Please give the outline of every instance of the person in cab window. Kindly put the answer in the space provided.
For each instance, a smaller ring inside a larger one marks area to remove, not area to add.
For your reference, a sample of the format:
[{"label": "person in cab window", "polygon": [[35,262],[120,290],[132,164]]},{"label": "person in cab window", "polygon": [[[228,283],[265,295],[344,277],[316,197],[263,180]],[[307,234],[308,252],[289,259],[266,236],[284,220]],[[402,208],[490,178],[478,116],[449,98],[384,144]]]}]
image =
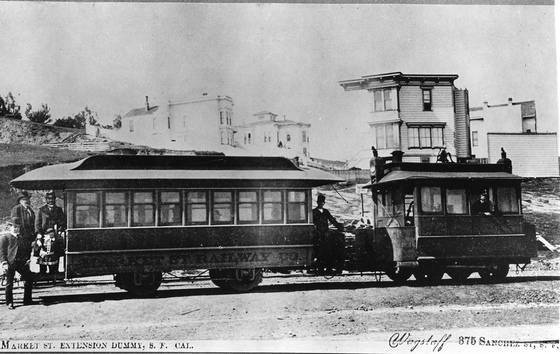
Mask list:
[{"label": "person in cab window", "polygon": [[[317,259],[316,263],[317,267],[317,271],[319,275],[328,274],[332,274],[335,265],[336,251],[335,249],[336,241],[333,236],[329,233],[329,222],[336,227],[339,231],[343,231],[344,229],[343,225],[336,220],[327,209],[324,208],[326,198],[323,194],[319,194],[317,198],[317,207],[313,209],[313,222],[315,226],[314,244],[315,254]],[[339,273],[342,269],[337,269],[336,272]]]},{"label": "person in cab window", "polygon": [[471,208],[472,215],[491,215],[493,211],[493,207],[492,203],[489,199],[488,201],[488,197],[487,193],[482,193],[477,201],[474,202]]}]

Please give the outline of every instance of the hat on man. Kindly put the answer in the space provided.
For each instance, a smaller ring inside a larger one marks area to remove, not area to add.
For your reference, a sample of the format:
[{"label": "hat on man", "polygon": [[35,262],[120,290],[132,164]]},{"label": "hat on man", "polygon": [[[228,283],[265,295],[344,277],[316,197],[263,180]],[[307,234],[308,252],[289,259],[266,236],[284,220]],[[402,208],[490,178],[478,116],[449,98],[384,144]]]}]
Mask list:
[{"label": "hat on man", "polygon": [[56,198],[56,195],[54,191],[52,190],[48,191],[45,195],[45,198]]},{"label": "hat on man", "polygon": [[24,199],[24,198],[29,200],[30,198],[30,196],[28,192],[26,191],[22,191],[24,192],[21,192],[17,199],[17,203],[18,202],[22,199]]},{"label": "hat on man", "polygon": [[19,217],[12,217],[11,220],[8,221],[8,225],[13,226],[20,226],[22,225],[21,221]]},{"label": "hat on man", "polygon": [[46,230],[46,234],[53,233],[55,232],[54,228],[49,228]]},{"label": "hat on man", "polygon": [[318,204],[320,202],[324,202],[326,198],[325,199],[325,195],[321,194],[318,194],[317,199]]}]

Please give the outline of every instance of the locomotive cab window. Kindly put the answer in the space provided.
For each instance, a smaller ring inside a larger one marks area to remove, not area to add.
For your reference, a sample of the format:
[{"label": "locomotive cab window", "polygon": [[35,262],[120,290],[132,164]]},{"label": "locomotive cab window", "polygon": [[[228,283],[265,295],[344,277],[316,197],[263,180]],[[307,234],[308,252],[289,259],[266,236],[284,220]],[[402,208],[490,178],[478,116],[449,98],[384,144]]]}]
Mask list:
[{"label": "locomotive cab window", "polygon": [[74,214],[75,216],[74,222],[74,226],[78,228],[99,227],[99,205],[98,194],[95,192],[79,192],[75,194]]},{"label": "locomotive cab window", "polygon": [[442,201],[442,195],[440,187],[422,187],[420,190],[421,198],[421,202],[420,206],[423,213],[430,214],[443,214]]},{"label": "locomotive cab window", "polygon": [[288,191],[287,209],[288,213],[288,223],[295,223],[306,222],[308,221],[307,202],[307,195],[305,191]]},{"label": "locomotive cab window", "polygon": [[446,189],[446,208],[447,214],[455,214],[464,215],[468,214],[467,193],[465,189]]},{"label": "locomotive cab window", "polygon": [[516,189],[511,187],[498,187],[497,190],[497,207],[498,211],[502,213],[517,214],[519,213],[519,200]]}]

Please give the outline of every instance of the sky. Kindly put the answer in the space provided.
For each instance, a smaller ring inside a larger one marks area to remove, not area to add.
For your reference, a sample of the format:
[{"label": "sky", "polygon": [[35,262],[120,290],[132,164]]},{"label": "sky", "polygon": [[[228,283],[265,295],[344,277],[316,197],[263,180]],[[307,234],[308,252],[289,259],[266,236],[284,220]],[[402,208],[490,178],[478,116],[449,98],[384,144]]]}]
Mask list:
[{"label": "sky", "polygon": [[28,102],[37,110],[44,102],[50,107],[53,118],[72,116],[87,107],[96,112],[104,124],[110,124],[116,115],[123,115],[133,108],[143,107],[147,95],[152,106],[164,103],[169,99],[183,99],[207,93],[231,96],[234,102],[234,124],[243,124],[259,111],[269,111],[292,120],[311,124],[310,141],[310,156],[331,159],[349,159],[369,145],[363,138],[369,128],[367,124],[371,101],[366,91],[345,92],[338,82],[364,76],[393,72],[409,74],[457,74],[456,87],[468,89],[471,107],[506,103],[511,96],[514,102],[535,100],[539,132],[556,132],[558,128],[558,105],[555,15],[555,6],[491,5],[325,4],[250,4],[134,3],[0,2],[0,27],[3,39],[0,43],[0,93],[4,98],[10,90],[24,111]]}]

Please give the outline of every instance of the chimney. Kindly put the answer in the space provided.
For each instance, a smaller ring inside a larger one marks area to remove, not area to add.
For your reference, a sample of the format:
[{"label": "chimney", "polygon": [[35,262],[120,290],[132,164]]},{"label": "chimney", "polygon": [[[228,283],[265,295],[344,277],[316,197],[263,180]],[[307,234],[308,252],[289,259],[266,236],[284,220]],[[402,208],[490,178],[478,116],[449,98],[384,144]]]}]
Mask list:
[{"label": "chimney", "polygon": [[148,112],[150,109],[149,103],[148,96],[146,96],[146,108]]},{"label": "chimney", "polygon": [[512,105],[513,103],[513,99],[512,98],[508,98],[508,105]]},{"label": "chimney", "polygon": [[488,101],[484,101],[483,103],[485,107],[488,107]]}]

